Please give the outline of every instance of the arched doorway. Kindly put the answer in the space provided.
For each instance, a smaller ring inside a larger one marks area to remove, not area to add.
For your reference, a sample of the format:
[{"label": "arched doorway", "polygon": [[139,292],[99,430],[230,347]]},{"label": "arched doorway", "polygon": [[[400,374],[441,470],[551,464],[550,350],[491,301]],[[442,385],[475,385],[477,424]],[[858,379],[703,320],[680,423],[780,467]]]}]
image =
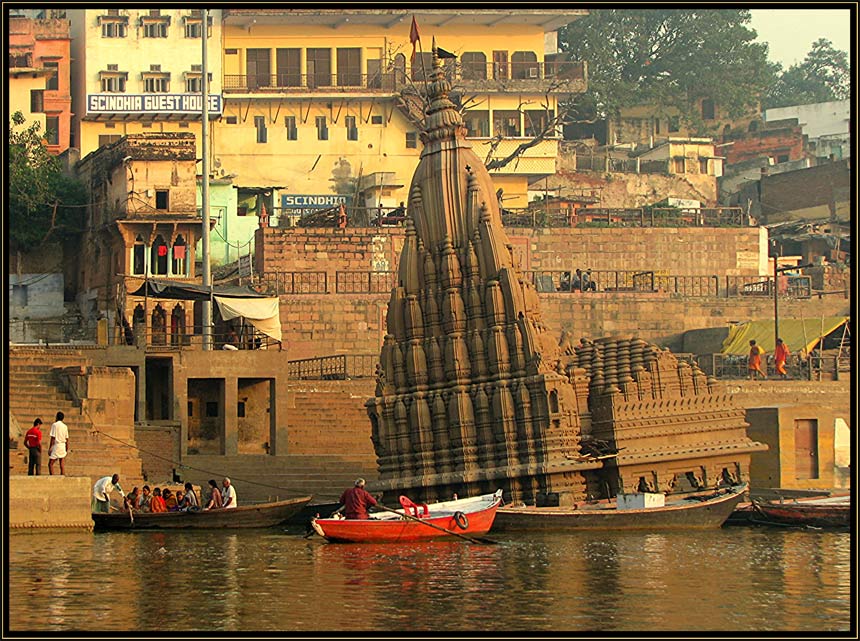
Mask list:
[{"label": "arched doorway", "polygon": [[166,323],[166,312],[159,303],[153,311],[151,317],[152,334],[151,345],[167,345],[166,332],[167,328]]},{"label": "arched doorway", "polygon": [[170,332],[172,345],[177,347],[185,344],[185,312],[181,304],[177,303],[171,313],[171,327]]}]

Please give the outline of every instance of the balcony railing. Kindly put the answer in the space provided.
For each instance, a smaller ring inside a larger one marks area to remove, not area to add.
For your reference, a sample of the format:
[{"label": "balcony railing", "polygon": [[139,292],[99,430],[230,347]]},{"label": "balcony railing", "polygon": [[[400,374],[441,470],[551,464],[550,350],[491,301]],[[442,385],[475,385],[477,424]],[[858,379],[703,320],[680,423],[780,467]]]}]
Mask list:
[{"label": "balcony railing", "polygon": [[[432,79],[432,68],[414,67],[408,71],[396,70],[366,74],[355,71],[305,74],[298,71],[294,71],[271,74],[225,74],[223,80],[223,91],[235,93],[268,92],[287,93],[326,90],[365,92],[370,91],[392,93],[410,85],[422,90],[425,78]],[[485,89],[497,88],[499,82],[527,83],[519,86],[525,87],[531,82],[535,89],[546,87],[548,81],[561,84],[585,81],[586,69],[584,62],[555,62],[487,63],[449,65],[446,69],[446,76],[455,86],[461,84],[474,89],[477,82]]]}]

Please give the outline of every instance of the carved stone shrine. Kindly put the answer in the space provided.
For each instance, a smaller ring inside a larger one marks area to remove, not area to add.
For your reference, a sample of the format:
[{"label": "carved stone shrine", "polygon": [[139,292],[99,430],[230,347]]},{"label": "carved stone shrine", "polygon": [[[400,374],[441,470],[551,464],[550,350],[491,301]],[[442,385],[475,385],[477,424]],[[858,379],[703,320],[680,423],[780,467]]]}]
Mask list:
[{"label": "carved stone shrine", "polygon": [[505,489],[505,499],[540,505],[561,505],[641,487],[673,489],[680,477],[686,483],[711,485],[715,479],[736,480],[747,477],[750,453],[763,448],[746,437],[743,411],[714,391],[701,372],[656,347],[635,339],[600,339],[573,347],[563,338],[561,345],[542,321],[537,291],[518,269],[502,225],[498,202],[490,175],[467,141],[462,117],[448,97],[450,89],[439,60],[434,54],[434,78],[429,87],[422,155],[410,187],[405,234],[396,287],[392,290],[374,397],[367,402],[380,479],[375,485],[389,502],[401,494],[426,502]]}]

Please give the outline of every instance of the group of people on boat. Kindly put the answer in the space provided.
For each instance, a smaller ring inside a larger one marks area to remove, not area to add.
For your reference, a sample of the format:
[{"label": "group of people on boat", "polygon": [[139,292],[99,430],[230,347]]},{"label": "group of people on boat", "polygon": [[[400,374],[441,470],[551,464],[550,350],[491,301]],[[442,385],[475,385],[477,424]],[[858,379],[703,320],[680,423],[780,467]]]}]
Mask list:
[{"label": "group of people on boat", "polygon": [[189,512],[214,509],[228,509],[237,507],[237,498],[236,491],[229,478],[225,477],[222,483],[223,491],[219,490],[216,480],[209,480],[210,494],[206,507],[202,507],[192,483],[186,482],[183,490],[172,491],[168,488],[155,487],[152,491],[149,485],[144,485],[141,491],[136,487],[126,496],[120,484],[119,473],[99,479],[93,487],[92,511],[96,513],[107,513],[111,512],[110,496],[115,490],[122,498],[122,512],[134,511],[148,513],[171,512]]}]

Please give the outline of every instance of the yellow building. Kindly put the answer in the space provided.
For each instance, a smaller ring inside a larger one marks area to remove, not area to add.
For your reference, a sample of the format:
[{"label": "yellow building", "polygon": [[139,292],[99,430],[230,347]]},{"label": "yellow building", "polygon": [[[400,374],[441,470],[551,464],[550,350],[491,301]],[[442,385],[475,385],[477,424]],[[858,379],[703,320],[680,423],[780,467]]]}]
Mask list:
[{"label": "yellow building", "polygon": [[[69,9],[67,15],[71,24],[73,131],[81,157],[128,134],[194,132],[200,158],[200,141],[203,17],[200,9],[110,9],[105,6],[95,9]],[[207,50],[207,68],[210,75],[210,120],[219,117],[221,109],[221,10],[212,10],[210,14]]]},{"label": "yellow building", "polygon": [[[406,200],[406,192],[421,151],[420,121],[426,89],[424,77],[432,72],[432,43],[457,57],[446,59],[454,91],[468,107],[465,119],[476,153],[488,161],[508,156],[522,143],[530,141],[557,112],[560,99],[586,88],[585,64],[558,60],[555,30],[587,14],[585,10],[395,10],[225,9],[223,13],[223,115],[213,134],[213,171],[216,176],[233,175],[242,200],[242,187],[262,198],[268,212],[278,216],[280,225],[289,225],[301,215],[341,202],[349,203],[354,225],[373,219],[378,207],[393,207]],[[528,184],[555,173],[560,126],[510,164],[490,172],[507,208],[526,206]],[[419,39],[410,38],[413,16]]]}]

